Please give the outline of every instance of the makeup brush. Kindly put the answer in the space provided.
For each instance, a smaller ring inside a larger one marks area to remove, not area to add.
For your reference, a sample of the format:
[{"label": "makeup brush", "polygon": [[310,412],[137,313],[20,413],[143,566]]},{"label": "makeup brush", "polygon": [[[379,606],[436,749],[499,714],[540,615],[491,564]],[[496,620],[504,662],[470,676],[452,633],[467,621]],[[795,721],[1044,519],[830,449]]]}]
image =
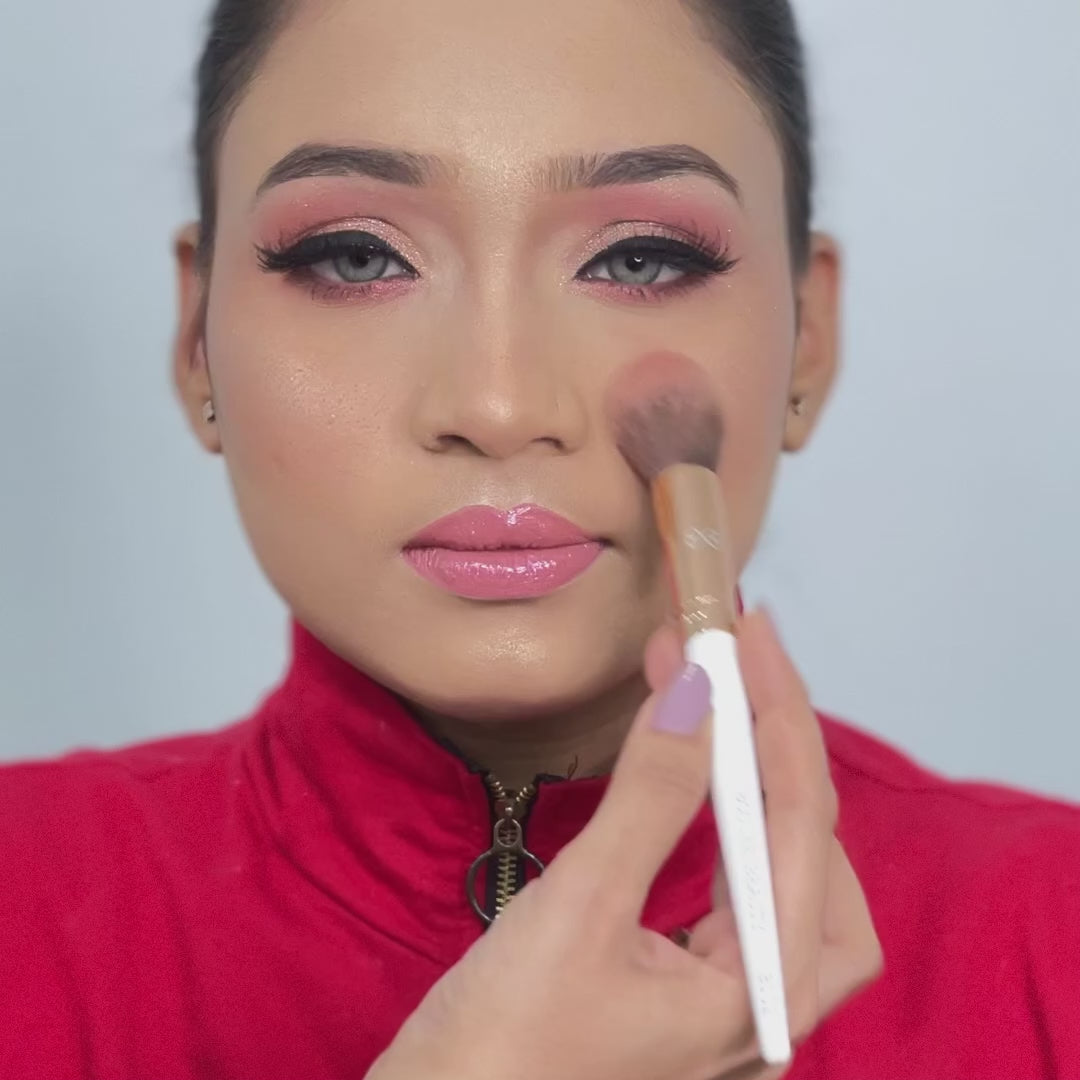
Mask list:
[{"label": "makeup brush", "polygon": [[703,372],[688,358],[663,352],[644,357],[622,373],[608,400],[619,452],[649,488],[680,621],[686,659],[704,668],[712,686],[712,800],[720,834],[723,860],[761,1056],[769,1065],[789,1062],[791,1051],[766,832],[751,713],[738,664],[734,634],[737,614],[731,540],[717,469],[723,434],[722,418]]}]

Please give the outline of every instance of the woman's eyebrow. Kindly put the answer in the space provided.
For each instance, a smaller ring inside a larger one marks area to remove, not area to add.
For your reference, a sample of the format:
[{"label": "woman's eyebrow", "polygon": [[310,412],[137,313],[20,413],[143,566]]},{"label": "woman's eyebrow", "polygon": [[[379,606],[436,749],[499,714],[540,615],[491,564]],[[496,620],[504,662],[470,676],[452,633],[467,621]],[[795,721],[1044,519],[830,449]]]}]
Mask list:
[{"label": "woman's eyebrow", "polygon": [[557,191],[567,191],[651,182],[681,175],[700,175],[718,184],[738,202],[742,201],[740,186],[732,174],[707,153],[688,144],[667,144],[626,149],[614,152],[585,155],[564,155],[551,160],[542,167],[540,177],[544,187]]},{"label": "woman's eyebrow", "polygon": [[[561,155],[543,162],[537,172],[538,183],[545,189],[559,192],[644,183],[681,175],[700,175],[718,184],[741,203],[740,187],[734,176],[703,150],[684,144],[667,144],[584,155]],[[270,188],[298,178],[325,176],[361,176],[410,187],[420,187],[453,177],[458,170],[443,158],[392,148],[375,146],[308,143],[293,149],[268,170],[256,190],[256,200]]]}]

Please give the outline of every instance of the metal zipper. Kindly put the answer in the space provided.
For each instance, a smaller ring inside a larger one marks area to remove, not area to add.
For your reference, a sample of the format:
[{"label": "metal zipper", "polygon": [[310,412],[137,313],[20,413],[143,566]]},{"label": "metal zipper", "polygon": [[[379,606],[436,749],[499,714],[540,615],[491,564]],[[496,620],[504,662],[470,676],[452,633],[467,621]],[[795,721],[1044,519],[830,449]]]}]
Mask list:
[{"label": "metal zipper", "polygon": [[[530,864],[540,873],[545,869],[543,862],[525,847],[522,821],[536,794],[535,784],[528,784],[515,793],[509,791],[496,777],[489,773],[484,775],[493,799],[493,835],[492,846],[476,858],[469,868],[466,877],[466,891],[472,909],[486,925],[490,925],[501,915],[519,887],[519,870],[523,863]],[[489,914],[486,903],[477,896],[477,880],[480,869],[491,860],[496,860],[488,870],[489,877],[494,874],[494,910]]]},{"label": "metal zipper", "polygon": [[[487,773],[484,777],[492,795],[493,829],[493,845],[476,858],[469,868],[466,878],[466,890],[470,905],[485,925],[490,926],[503,912],[518,889],[519,869],[522,860],[535,867],[538,872],[544,872],[545,864],[525,847],[523,820],[536,794],[536,784],[528,784],[515,793],[510,792],[494,775]],[[498,861],[488,872],[495,875],[493,914],[487,911],[485,903],[477,894],[477,879],[484,864],[493,858]],[[678,927],[668,935],[675,944],[684,949],[689,945],[691,933],[688,927]]]}]

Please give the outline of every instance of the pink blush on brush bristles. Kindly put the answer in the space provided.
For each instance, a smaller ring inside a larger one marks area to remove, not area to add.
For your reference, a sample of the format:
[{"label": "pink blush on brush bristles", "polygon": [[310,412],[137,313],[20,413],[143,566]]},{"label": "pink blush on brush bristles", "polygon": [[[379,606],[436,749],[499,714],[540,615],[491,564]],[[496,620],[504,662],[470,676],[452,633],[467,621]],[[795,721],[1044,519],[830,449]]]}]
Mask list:
[{"label": "pink blush on brush bristles", "polygon": [[620,369],[609,384],[605,401],[606,413],[620,451],[634,470],[647,483],[662,469],[677,461],[694,462],[716,469],[722,430],[722,420],[713,388],[703,368],[690,357],[672,351],[657,350],[645,354]]},{"label": "pink blush on brush bristles", "polygon": [[614,418],[627,408],[636,408],[645,402],[670,395],[673,391],[701,401],[713,401],[713,391],[703,368],[695,361],[684,354],[668,350],[655,350],[644,354],[621,368],[614,377],[609,387],[607,399],[609,415]]}]

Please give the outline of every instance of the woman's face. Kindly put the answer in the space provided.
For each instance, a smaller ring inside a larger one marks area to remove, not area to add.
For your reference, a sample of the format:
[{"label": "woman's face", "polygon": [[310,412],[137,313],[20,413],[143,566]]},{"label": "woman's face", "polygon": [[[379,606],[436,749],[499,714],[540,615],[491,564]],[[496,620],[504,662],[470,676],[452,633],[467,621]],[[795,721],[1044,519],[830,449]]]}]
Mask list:
[{"label": "woman's face", "polygon": [[[299,619],[345,658],[424,708],[461,717],[519,716],[583,705],[636,673],[647,634],[664,618],[668,601],[646,492],[616,449],[604,412],[605,388],[620,369],[648,351],[675,350],[704,368],[726,422],[721,478],[733,526],[736,564],[745,564],[761,525],[780,449],[801,443],[826,392],[833,361],[834,258],[822,243],[804,280],[792,281],[779,146],[757,107],[679,2],[455,0],[451,18],[444,0],[307,2],[277,39],[225,131],[219,162],[218,220],[204,325],[188,235],[179,245],[184,305],[176,368],[181,391],[204,442],[223,451],[245,527],[266,574]],[[476,599],[469,575],[421,573],[442,557],[406,551],[425,528],[457,509],[476,506],[548,508],[598,543],[551,560],[571,577],[557,588],[531,579],[534,596]],[[199,412],[212,391],[218,421],[206,426]],[[802,418],[788,408],[793,392],[808,399]]]}]

